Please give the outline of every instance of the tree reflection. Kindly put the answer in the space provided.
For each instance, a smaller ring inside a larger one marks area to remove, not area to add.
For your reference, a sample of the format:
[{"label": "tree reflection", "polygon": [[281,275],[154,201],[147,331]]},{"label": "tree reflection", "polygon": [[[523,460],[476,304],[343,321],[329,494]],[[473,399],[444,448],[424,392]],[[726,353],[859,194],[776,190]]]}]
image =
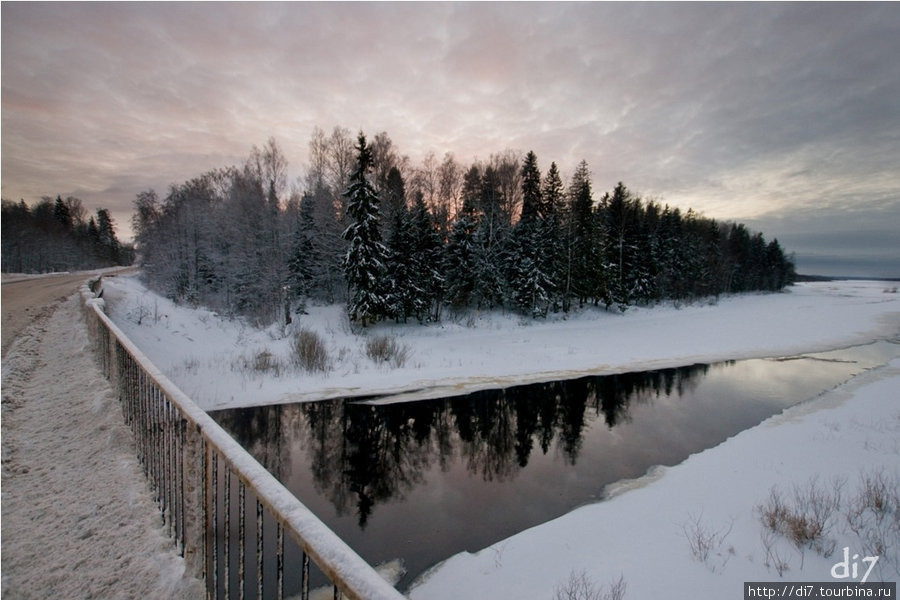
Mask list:
[{"label": "tree reflection", "polygon": [[224,428],[264,467],[274,476],[279,479],[290,470],[290,454],[285,451],[286,437],[282,429],[283,422],[289,417],[291,411],[285,411],[283,406],[266,406],[262,407],[235,409],[210,414]]},{"label": "tree reflection", "polygon": [[602,419],[608,429],[631,419],[629,408],[691,389],[708,370],[708,365],[696,365],[682,368],[583,378],[484,391],[447,399],[383,405],[371,405],[342,400],[225,411],[211,414],[277,477],[289,462],[289,448],[296,443],[307,449],[316,490],[328,498],[340,515],[354,509],[360,526],[365,527],[377,504],[400,498],[423,482],[425,473],[435,465],[446,471],[458,459],[470,474],[486,481],[503,481],[514,477],[527,466],[536,447],[545,455],[554,447],[567,465],[577,464],[585,433],[593,422]]}]

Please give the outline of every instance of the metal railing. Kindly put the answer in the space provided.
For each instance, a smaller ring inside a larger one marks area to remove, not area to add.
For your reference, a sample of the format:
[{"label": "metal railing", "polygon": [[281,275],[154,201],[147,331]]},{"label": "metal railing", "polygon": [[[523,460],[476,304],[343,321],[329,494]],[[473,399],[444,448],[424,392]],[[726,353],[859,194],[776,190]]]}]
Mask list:
[{"label": "metal railing", "polygon": [[206,598],[283,598],[290,592],[304,600],[309,598],[311,581],[310,564],[315,565],[332,585],[334,599],[398,600],[404,597],[324,524],[226,432],[158,370],[104,313],[104,301],[96,296],[101,285],[98,280],[81,287],[82,303],[90,337],[101,369],[117,391],[125,419],[135,436],[137,455],[151,486],[166,528],[184,559],[189,572],[205,581]]}]

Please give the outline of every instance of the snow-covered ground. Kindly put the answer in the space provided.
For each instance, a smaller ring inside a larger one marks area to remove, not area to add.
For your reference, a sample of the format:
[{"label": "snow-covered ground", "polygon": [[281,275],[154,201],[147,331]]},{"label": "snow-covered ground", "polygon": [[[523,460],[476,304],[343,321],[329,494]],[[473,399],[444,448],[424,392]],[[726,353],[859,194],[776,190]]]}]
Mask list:
[{"label": "snow-covered ground", "polygon": [[[315,306],[288,327],[274,325],[261,331],[240,321],[224,319],[209,310],[181,307],[145,289],[134,274],[104,279],[104,297],[111,317],[164,372],[205,410],[361,395],[405,394],[401,398],[436,397],[513,384],[734,359],[786,355],[828,349],[897,336],[900,331],[900,297],[893,283],[863,281],[798,284],[785,293],[732,296],[680,306],[669,304],[648,308],[633,308],[622,314],[591,308],[538,321],[496,312],[445,318],[443,322],[426,326],[382,324],[362,330],[352,328],[341,306]],[[319,333],[328,349],[330,367],[325,373],[307,373],[291,365],[291,339],[300,327]],[[380,335],[392,338],[407,355],[401,367],[374,362],[366,355],[366,342]]]},{"label": "snow-covered ground", "polygon": [[[637,482],[625,482],[611,499],[580,509],[477,552],[453,556],[420,579],[411,591],[412,598],[550,598],[578,588],[597,591],[621,579],[627,586],[626,598],[738,598],[744,581],[832,581],[832,567],[843,559],[843,549],[860,559],[876,554],[872,540],[879,533],[889,544],[868,580],[896,581],[900,573],[900,507],[880,522],[872,511],[862,513],[869,532],[851,528],[846,516],[862,496],[863,480],[887,482],[887,489],[900,498],[900,359],[807,402],[669,469],[656,469]],[[338,307],[315,307],[290,328],[274,326],[262,331],[203,310],[187,310],[146,291],[132,275],[106,279],[104,293],[113,319],[184,389],[208,408],[360,394],[410,392],[393,400],[406,399],[551,378],[752,357],[786,355],[900,337],[900,297],[890,283],[854,281],[800,284],[783,294],[724,297],[715,302],[633,309],[622,315],[593,309],[537,322],[498,312],[426,326],[381,325],[361,332],[352,329]],[[774,489],[790,512],[805,505],[795,494],[816,491],[823,497],[834,494],[835,482],[844,482],[822,538],[803,546],[763,526],[760,516]],[[318,332],[327,344],[332,364],[326,374],[310,375],[289,367],[291,333],[301,326]],[[407,350],[406,363],[398,368],[375,364],[365,354],[366,339],[387,335]],[[266,351],[279,366],[279,376],[250,368],[256,356]],[[869,565],[860,561],[859,578]]]}]

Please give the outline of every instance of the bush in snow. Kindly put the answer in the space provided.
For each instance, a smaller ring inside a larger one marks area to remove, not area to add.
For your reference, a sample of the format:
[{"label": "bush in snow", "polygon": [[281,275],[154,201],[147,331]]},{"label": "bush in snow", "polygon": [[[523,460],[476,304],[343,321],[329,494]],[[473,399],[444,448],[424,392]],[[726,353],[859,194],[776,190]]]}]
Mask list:
[{"label": "bush in snow", "polygon": [[867,554],[882,557],[878,568],[893,567],[896,574],[900,575],[900,478],[897,473],[887,476],[882,469],[869,474],[862,475],[857,495],[851,499],[845,513],[848,526],[860,539],[863,549]]},{"label": "bush in snow", "polygon": [[315,332],[305,329],[301,329],[294,337],[292,346],[293,352],[293,361],[295,365],[308,372],[313,372],[318,371],[323,372],[328,369],[329,359],[327,350],[324,342],[320,336]]},{"label": "bush in snow", "polygon": [[819,485],[818,480],[814,477],[804,486],[795,485],[793,502],[785,501],[776,487],[772,488],[767,502],[757,507],[762,524],[770,531],[781,534],[793,542],[798,549],[808,546],[827,558],[835,549],[835,540],[828,537],[841,503],[841,490],[845,482],[841,479],[834,479],[830,490]]},{"label": "bush in snow", "polygon": [[[245,373],[272,374],[277,377],[280,376],[282,365],[276,356],[267,350],[263,350],[249,355],[243,355],[235,358],[232,362],[232,369]],[[189,372],[196,369],[198,364],[196,359],[191,359],[182,366],[183,372]]]},{"label": "bush in snow", "polygon": [[386,336],[377,336],[368,340],[366,344],[366,352],[368,357],[377,363],[389,363],[396,368],[402,367],[406,362],[409,357],[409,349],[404,345],[400,344],[393,338]]},{"label": "bush in snow", "polygon": [[577,573],[573,571],[570,575],[568,581],[555,589],[554,600],[620,600],[624,598],[627,585],[622,576],[616,582],[608,587],[595,585],[587,576],[584,571]]}]

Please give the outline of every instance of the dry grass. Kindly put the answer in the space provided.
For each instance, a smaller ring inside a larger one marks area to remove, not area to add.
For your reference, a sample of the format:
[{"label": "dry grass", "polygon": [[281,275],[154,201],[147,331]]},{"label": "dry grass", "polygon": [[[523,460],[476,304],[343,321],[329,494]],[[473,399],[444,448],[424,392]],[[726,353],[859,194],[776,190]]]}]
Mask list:
[{"label": "dry grass", "polygon": [[393,338],[386,336],[376,336],[366,341],[366,355],[376,363],[387,363],[396,368],[404,366],[409,357],[409,349],[404,345],[400,344]]},{"label": "dry grass", "polygon": [[555,589],[554,600],[620,600],[624,598],[627,585],[622,576],[616,582],[608,586],[599,586],[589,579],[584,571],[578,572],[573,571],[570,575],[568,581]]},{"label": "dry grass", "polygon": [[292,342],[292,360],[296,366],[308,372],[325,372],[329,369],[330,360],[325,343],[321,337],[315,332],[306,329],[302,329],[296,333]]},{"label": "dry grass", "polygon": [[859,538],[865,554],[881,557],[878,568],[892,567],[895,573],[900,575],[900,477],[896,474],[887,476],[882,469],[861,475],[857,495],[850,500],[845,515],[848,526]]},{"label": "dry grass", "polygon": [[726,548],[725,541],[733,529],[733,521],[726,527],[716,530],[709,528],[702,520],[702,515],[689,518],[682,526],[682,531],[688,542],[691,552],[695,559],[704,564],[713,572],[721,571],[734,553],[734,549],[730,547]]},{"label": "dry grass", "polygon": [[831,556],[835,546],[835,541],[829,537],[841,503],[841,493],[844,483],[844,479],[834,479],[830,489],[819,484],[818,479],[814,477],[803,486],[794,485],[793,490],[793,503],[786,500],[775,486],[770,491],[770,496],[766,503],[757,507],[761,522],[766,529],[784,536],[793,542],[798,549],[809,547],[826,557]]}]

